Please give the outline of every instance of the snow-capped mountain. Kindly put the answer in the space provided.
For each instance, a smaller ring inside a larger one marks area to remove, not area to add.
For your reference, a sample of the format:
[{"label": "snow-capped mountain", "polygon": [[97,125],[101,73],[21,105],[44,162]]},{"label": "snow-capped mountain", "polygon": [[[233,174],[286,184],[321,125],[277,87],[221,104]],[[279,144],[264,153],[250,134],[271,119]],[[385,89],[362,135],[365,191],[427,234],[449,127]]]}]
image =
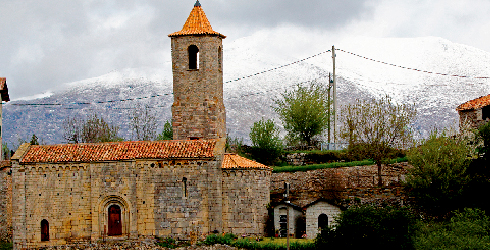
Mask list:
[{"label": "snow-capped mountain", "polygon": [[[359,38],[340,41],[336,46],[336,66],[338,102],[339,106],[359,98],[379,97],[387,94],[397,102],[415,103],[418,110],[417,120],[413,125],[423,135],[433,127],[457,127],[456,106],[466,101],[488,94],[490,79],[477,77],[490,76],[490,53],[435,37],[418,38]],[[111,122],[120,126],[120,136],[130,140],[129,123],[130,116],[137,104],[150,106],[159,120],[161,130],[165,121],[171,118],[172,90],[171,64],[169,62],[160,68],[149,68],[116,70],[104,75],[65,85],[59,90],[45,92],[41,97],[14,101],[4,105],[4,140],[12,147],[18,144],[18,140],[28,140],[34,133],[45,143],[62,143],[62,123],[67,117],[82,116],[95,112]],[[280,121],[271,107],[280,94],[300,83],[316,80],[321,83],[328,84],[328,75],[332,70],[331,52],[327,52],[307,60],[281,67],[304,58],[262,46],[264,42],[272,44],[277,41],[261,33],[253,36],[242,38],[227,44],[224,48],[224,100],[227,113],[227,128],[231,137],[243,137],[247,142],[250,126],[262,117],[274,119],[279,126]],[[288,36],[288,43],[301,44],[303,36]],[[34,106],[30,105],[22,106],[13,104],[32,104],[33,103],[58,104],[63,105]],[[447,76],[422,71],[464,76],[468,77]],[[390,65],[391,64],[414,69],[408,69]],[[317,53],[331,49],[327,47]],[[368,59],[378,60],[385,63],[376,62]],[[354,56],[347,51],[361,56]]]}]

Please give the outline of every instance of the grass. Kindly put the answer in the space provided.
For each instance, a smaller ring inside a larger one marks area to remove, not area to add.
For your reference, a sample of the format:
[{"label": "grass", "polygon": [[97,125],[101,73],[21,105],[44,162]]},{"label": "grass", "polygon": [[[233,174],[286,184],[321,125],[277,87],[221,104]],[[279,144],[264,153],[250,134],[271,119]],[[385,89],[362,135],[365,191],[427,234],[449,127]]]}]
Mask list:
[{"label": "grass", "polygon": [[[360,166],[373,165],[375,161],[369,160],[365,160],[361,161],[343,162],[338,162],[319,164],[314,164],[302,166],[287,166],[273,167],[273,172],[275,173],[284,172],[288,172],[307,171],[312,170],[332,168],[345,167]],[[403,158],[399,158],[390,160],[390,164],[408,161],[406,157],[401,157]]]},{"label": "grass", "polygon": [[13,245],[12,243],[0,242],[0,250],[9,250],[13,249]]},{"label": "grass", "polygon": [[[241,239],[233,242],[231,245],[232,246],[239,248],[258,250],[287,250],[287,239],[283,238],[272,238],[268,237],[259,242],[253,240],[245,239]],[[314,249],[314,240],[298,239],[290,239],[290,250],[307,250]]]}]

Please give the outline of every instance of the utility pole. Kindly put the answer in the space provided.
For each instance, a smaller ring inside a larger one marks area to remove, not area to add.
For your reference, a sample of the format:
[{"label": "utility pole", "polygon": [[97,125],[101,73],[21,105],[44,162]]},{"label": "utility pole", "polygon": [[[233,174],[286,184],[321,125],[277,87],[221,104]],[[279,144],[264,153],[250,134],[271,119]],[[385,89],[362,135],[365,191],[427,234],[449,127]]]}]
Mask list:
[{"label": "utility pole", "polygon": [[332,84],[333,82],[331,77],[331,73],[329,73],[329,76],[328,81],[329,79],[328,88],[328,112],[329,116],[328,121],[328,149],[326,150],[330,150],[331,136],[331,109],[331,90]]},{"label": "utility pole", "polygon": [[333,113],[334,117],[333,122],[333,132],[334,150],[338,149],[337,148],[336,139],[336,119],[337,121],[336,110],[337,101],[336,94],[336,83],[335,64],[335,56],[336,58],[335,50],[334,46],[332,46],[332,50],[333,70]]},{"label": "utility pole", "polygon": [[289,198],[290,183],[286,182],[284,183],[284,187],[286,191],[286,192],[284,195],[286,199],[287,207],[287,250],[290,250],[290,235],[289,237],[290,231],[290,221],[289,216],[290,202],[288,196]]}]

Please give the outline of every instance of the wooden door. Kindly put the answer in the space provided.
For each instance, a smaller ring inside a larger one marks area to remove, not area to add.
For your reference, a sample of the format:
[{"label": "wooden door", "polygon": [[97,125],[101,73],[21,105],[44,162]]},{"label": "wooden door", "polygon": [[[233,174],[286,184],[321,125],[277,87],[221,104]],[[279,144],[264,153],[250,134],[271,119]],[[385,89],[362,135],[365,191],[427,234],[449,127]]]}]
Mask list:
[{"label": "wooden door", "polygon": [[49,225],[48,221],[44,219],[44,220],[41,221],[41,241],[49,241]]},{"label": "wooden door", "polygon": [[108,214],[108,236],[121,235],[122,233],[121,214],[121,210],[119,206],[117,205],[112,205],[109,207]]}]

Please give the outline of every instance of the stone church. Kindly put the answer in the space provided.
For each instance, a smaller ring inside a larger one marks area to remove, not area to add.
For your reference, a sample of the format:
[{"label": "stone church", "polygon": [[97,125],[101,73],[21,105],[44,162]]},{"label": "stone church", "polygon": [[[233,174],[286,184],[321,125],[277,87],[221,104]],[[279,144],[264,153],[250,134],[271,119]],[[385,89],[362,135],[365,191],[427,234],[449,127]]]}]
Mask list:
[{"label": "stone church", "polygon": [[123,240],[135,240],[168,236],[181,239],[198,239],[212,232],[228,232],[238,234],[263,234],[270,197],[269,193],[271,173],[271,168],[236,155],[225,153],[226,131],[226,116],[223,101],[223,55],[222,40],[225,36],[213,30],[198,0],[181,31],[170,34],[171,41],[174,101],[172,111],[174,141],[129,141],[125,142],[49,145],[22,145],[12,158],[12,217],[14,249],[60,245],[76,241]]}]

